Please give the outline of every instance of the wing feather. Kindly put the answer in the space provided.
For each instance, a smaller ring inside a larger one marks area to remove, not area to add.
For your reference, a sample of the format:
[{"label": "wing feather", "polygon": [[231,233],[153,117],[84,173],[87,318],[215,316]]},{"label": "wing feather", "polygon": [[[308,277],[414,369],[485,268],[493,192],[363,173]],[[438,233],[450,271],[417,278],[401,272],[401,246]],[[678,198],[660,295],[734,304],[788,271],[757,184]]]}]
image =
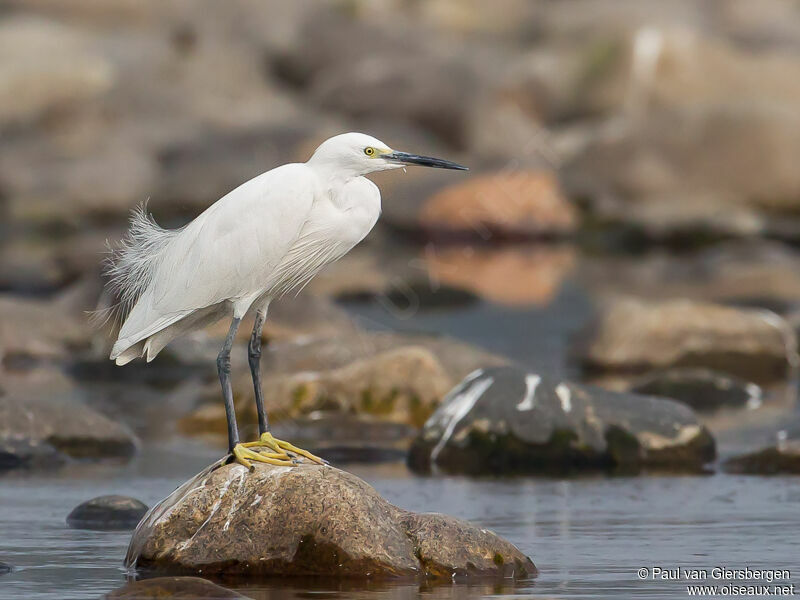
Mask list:
[{"label": "wing feather", "polygon": [[175,234],[161,251],[160,260],[154,265],[147,288],[142,292],[123,325],[112,353],[112,359],[134,344],[194,312],[221,303],[259,295],[300,234],[313,206],[316,189],[316,178],[304,164],[289,164],[265,173],[243,184],[212,205],[194,220]]}]

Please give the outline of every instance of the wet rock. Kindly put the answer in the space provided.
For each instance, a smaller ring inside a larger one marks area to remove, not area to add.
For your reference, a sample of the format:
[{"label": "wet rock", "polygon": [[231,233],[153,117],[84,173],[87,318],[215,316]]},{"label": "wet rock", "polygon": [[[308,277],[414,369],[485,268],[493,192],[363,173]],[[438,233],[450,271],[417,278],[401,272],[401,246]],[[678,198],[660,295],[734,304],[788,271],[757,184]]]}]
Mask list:
[{"label": "wet rock", "polygon": [[756,384],[706,369],[670,369],[665,371],[652,373],[635,380],[630,389],[632,393],[665,397],[680,401],[699,411],[709,411],[725,407],[747,407],[756,408],[762,404],[763,390]]},{"label": "wet rock", "polygon": [[0,396],[0,447],[3,451],[5,465],[11,467],[38,467],[55,452],[61,460],[65,457],[83,459],[128,458],[136,452],[137,442],[129,430],[78,401],[66,396],[36,396],[16,391]]},{"label": "wet rock", "polygon": [[149,508],[140,501],[130,497],[114,495],[98,496],[81,504],[67,516],[67,525],[74,529],[105,530],[131,530],[135,528]]},{"label": "wet rock", "polygon": [[108,600],[157,600],[168,598],[191,600],[247,600],[247,597],[228,589],[201,578],[184,576],[185,577],[159,577],[134,581],[107,594],[104,598]]},{"label": "wet rock", "polygon": [[797,342],[795,333],[782,318],[767,310],[743,309],[685,300],[647,301],[630,298],[622,298],[610,302],[576,340],[572,354],[587,370],[631,372],[676,366],[705,367],[761,382],[785,378],[789,369],[797,365]]},{"label": "wet rock", "polygon": [[617,469],[628,471],[644,469],[696,472],[715,457],[715,442],[688,407],[668,399],[613,392],[594,387],[554,380],[512,366],[476,371],[454,388],[426,424],[410,450],[409,465],[415,470],[426,471],[434,467],[450,472],[485,473],[512,472],[560,472],[576,470]]},{"label": "wet rock", "polygon": [[[436,356],[425,348],[409,346],[381,353],[371,358],[360,359],[346,366],[323,372],[301,372],[289,375],[272,375],[265,378],[263,384],[265,405],[269,407],[274,420],[305,416],[319,411],[380,416],[383,420],[420,426],[433,411],[453,383]],[[212,431],[224,432],[226,420],[222,402],[214,401],[181,421],[182,428],[189,432]],[[252,393],[239,395],[237,401],[237,413],[243,425],[257,423],[255,404]],[[248,385],[243,381],[237,389],[248,390]]]},{"label": "wet rock", "polygon": [[783,431],[775,445],[754,452],[733,457],[724,462],[724,468],[727,472],[759,475],[800,474],[800,438],[788,439]]},{"label": "wet rock", "polygon": [[239,464],[213,465],[179,488],[149,512],[134,534],[125,560],[126,566],[153,572],[174,571],[212,575],[268,576],[399,577],[527,577],[537,573],[532,562],[508,542],[486,530],[449,517],[408,513],[386,502],[371,486],[354,476],[336,468],[305,463],[289,468],[258,464],[252,473]]},{"label": "wet rock", "polygon": [[561,192],[557,181],[552,173],[519,171],[473,176],[462,182],[451,185],[429,198],[423,208],[419,217],[420,227],[432,237],[511,238],[531,238],[562,235],[574,232],[577,227],[577,213]]}]

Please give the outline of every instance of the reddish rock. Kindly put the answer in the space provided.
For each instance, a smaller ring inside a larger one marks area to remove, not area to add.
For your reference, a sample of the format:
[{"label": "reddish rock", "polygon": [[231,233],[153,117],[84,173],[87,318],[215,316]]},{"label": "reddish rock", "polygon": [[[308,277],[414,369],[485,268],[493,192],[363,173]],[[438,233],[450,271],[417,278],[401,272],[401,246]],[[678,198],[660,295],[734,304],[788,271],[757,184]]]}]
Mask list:
[{"label": "reddish rock", "polygon": [[576,211],[563,195],[553,173],[534,171],[521,171],[473,176],[458,184],[446,187],[431,197],[423,207],[419,218],[420,226],[433,235],[486,238],[492,236],[516,238],[529,238],[566,235],[574,232],[578,223]]}]

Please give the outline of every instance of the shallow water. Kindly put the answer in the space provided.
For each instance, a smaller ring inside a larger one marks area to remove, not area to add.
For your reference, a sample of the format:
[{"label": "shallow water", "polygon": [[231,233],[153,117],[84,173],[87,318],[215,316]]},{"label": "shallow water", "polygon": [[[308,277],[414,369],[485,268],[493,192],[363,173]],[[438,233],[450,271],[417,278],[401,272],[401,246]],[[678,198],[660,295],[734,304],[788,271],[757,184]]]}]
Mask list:
[{"label": "shallow water", "polygon": [[[371,467],[349,466],[398,506],[417,511],[443,511],[475,522],[508,538],[533,558],[541,572],[537,579],[517,585],[447,585],[423,589],[410,584],[270,581],[262,583],[225,582],[254,598],[405,598],[410,597],[443,598],[496,596],[580,598],[671,598],[684,596],[686,582],[640,581],[636,571],[643,567],[797,568],[797,533],[800,529],[800,478],[777,477],[771,478],[728,476],[550,479],[539,478],[477,479],[458,477],[416,477],[399,464]],[[17,568],[0,579],[0,599],[92,599],[124,584],[126,575],[121,563],[131,533],[68,530],[64,519],[73,507],[89,497],[110,493],[132,495],[152,505],[217,456],[203,445],[148,446],[136,460],[126,467],[75,465],[51,475],[5,476],[0,483],[0,557]]]},{"label": "shallow water", "polygon": [[[499,479],[412,475],[401,463],[374,466],[342,465],[371,483],[392,502],[409,510],[446,512],[494,530],[530,555],[540,570],[539,578],[518,584],[449,584],[429,587],[393,582],[272,581],[255,583],[223,582],[254,598],[460,598],[467,597],[596,598],[674,598],[687,596],[686,581],[641,580],[636,573],[640,568],[752,568],[797,570],[797,535],[800,530],[800,477],[692,476],[594,477],[562,479],[524,477]],[[121,565],[131,532],[93,532],[67,529],[65,519],[73,507],[92,497],[105,494],[133,495],[151,506],[218,457],[221,450],[184,439],[168,442],[148,438],[141,454],[128,464],[75,464],[54,472],[37,474],[11,473],[0,477],[0,560],[14,565],[15,571],[0,578],[0,599],[95,599],[125,583],[127,575]],[[349,307],[367,327],[447,333],[512,357],[534,369],[574,377],[565,360],[569,336],[584,323],[591,305],[578,282],[569,279],[545,306],[508,308],[481,302],[443,309],[418,310],[412,315],[374,303]],[[793,401],[753,412],[715,417],[726,450],[740,447],[748,440],[741,423],[768,438],[792,410]],[[156,435],[152,425],[143,426],[140,413],[163,410],[159,394],[141,395],[141,383],[136,392],[136,411],[119,409],[126,420],[143,434]],[[160,431],[157,437],[169,439],[168,431]]]}]

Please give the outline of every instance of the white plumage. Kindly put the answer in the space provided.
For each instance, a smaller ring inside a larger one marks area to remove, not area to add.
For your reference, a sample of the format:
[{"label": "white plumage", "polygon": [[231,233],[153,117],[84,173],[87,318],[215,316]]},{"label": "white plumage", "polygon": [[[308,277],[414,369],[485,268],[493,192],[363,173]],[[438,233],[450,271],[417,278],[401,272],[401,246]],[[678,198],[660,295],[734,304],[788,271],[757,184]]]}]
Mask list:
[{"label": "white plumage", "polygon": [[141,210],[134,213],[128,234],[108,269],[112,287],[130,308],[109,358],[122,365],[144,354],[149,362],[176,336],[229,315],[241,318],[254,304],[265,310],[270,300],[307,282],[325,265],[341,257],[366,236],[380,216],[380,193],[376,185],[360,175],[359,163],[388,169],[392,166],[373,164],[375,159],[353,160],[347,173],[334,163],[341,152],[324,150],[334,141],[337,150],[345,144],[360,155],[366,146],[388,151],[384,143],[363,134],[343,134],[324,143],[308,163],[284,165],[251,179],[220,199],[184,228],[171,231],[160,228]]}]

